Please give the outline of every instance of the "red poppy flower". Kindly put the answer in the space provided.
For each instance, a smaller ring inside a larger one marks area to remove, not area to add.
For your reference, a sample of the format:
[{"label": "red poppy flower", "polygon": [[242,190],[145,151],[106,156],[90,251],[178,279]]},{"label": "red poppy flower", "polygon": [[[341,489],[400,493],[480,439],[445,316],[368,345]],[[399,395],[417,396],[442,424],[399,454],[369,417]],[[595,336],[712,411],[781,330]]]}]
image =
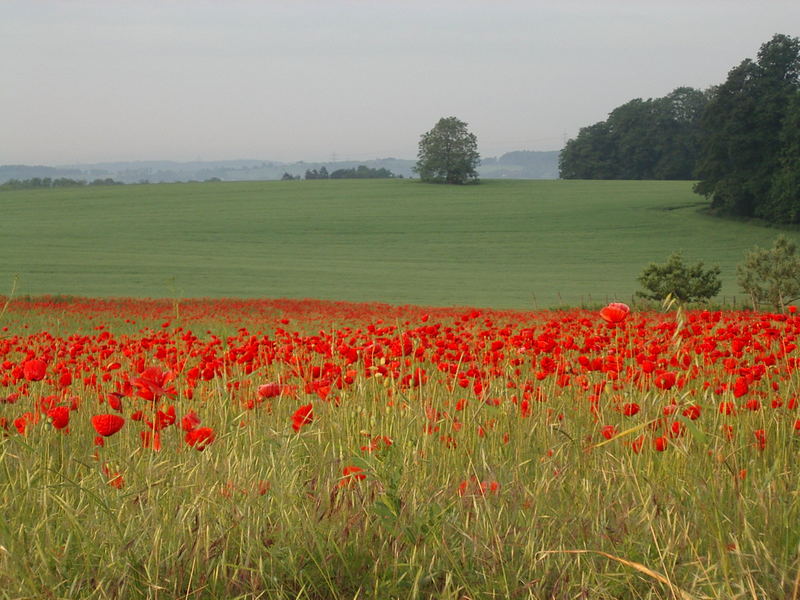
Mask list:
[{"label": "red poppy flower", "polygon": [[170,405],[166,411],[158,410],[156,414],[155,422],[152,424],[151,428],[157,430],[163,429],[174,424],[176,420],[176,414],[174,405]]},{"label": "red poppy flower", "polygon": [[655,450],[661,452],[665,451],[668,445],[668,440],[665,436],[661,436],[654,439],[653,443]]},{"label": "red poppy flower", "polygon": [[734,430],[733,426],[724,424],[721,428],[722,432],[726,439],[731,440],[733,439],[734,435]]},{"label": "red poppy flower", "polygon": [[275,397],[280,396],[282,388],[281,384],[273,382],[274,383],[269,383],[260,385],[257,390],[258,395],[262,398],[268,399]]},{"label": "red poppy flower", "polygon": [[185,439],[186,443],[199,451],[202,451],[215,440],[215,433],[213,429],[206,427],[197,428],[187,432]]},{"label": "red poppy flower", "polygon": [[654,381],[655,386],[660,389],[665,390],[669,390],[675,385],[676,381],[676,374],[672,372],[664,372],[657,375]]},{"label": "red poppy flower", "polygon": [[357,466],[346,466],[343,470],[343,478],[339,481],[338,486],[343,487],[349,485],[357,480],[362,480],[366,479],[366,475],[363,473],[363,469]]},{"label": "red poppy flower", "polygon": [[31,412],[25,412],[22,416],[14,420],[14,425],[18,432],[23,435],[26,435],[26,430],[28,426],[34,424],[38,423],[40,419],[40,415],[37,413],[35,414]]},{"label": "red poppy flower", "polygon": [[71,374],[67,371],[63,371],[59,377],[59,387],[64,388],[70,386],[72,382],[72,378]]},{"label": "red poppy flower", "polygon": [[189,432],[197,428],[201,421],[200,419],[194,411],[192,411],[181,419],[181,427],[184,431]]},{"label": "red poppy flower", "polygon": [[500,488],[500,484],[496,481],[482,481],[479,485],[479,491],[480,495],[486,495],[490,493],[495,494],[499,492]]},{"label": "red poppy flower", "polygon": [[23,376],[28,381],[39,381],[45,378],[47,365],[43,360],[37,359],[29,359],[23,365]]},{"label": "red poppy flower", "polygon": [[673,421],[670,427],[670,437],[681,437],[685,431],[685,427],[682,422],[678,421]]},{"label": "red poppy flower", "polygon": [[119,415],[111,414],[100,414],[92,417],[91,421],[94,428],[99,435],[106,437],[113,435],[121,429],[125,423],[125,419]]},{"label": "red poppy flower", "polygon": [[313,412],[313,407],[312,403],[300,406],[292,416],[293,425],[292,423],[293,430],[297,432],[304,426],[312,422],[314,417]]},{"label": "red poppy flower", "polygon": [[698,405],[691,405],[685,409],[682,413],[683,415],[691,420],[695,420],[699,418],[701,414],[701,407]]},{"label": "red poppy flower", "polygon": [[[457,491],[460,496],[470,495],[474,496],[476,495],[485,496],[489,494],[498,494],[500,490],[500,486],[499,482],[492,480],[479,481],[477,477],[473,476],[468,479],[461,482]],[[554,471],[554,475],[558,475],[558,472]]]},{"label": "red poppy flower", "polygon": [[750,398],[745,404],[745,408],[754,412],[755,412],[761,409],[762,405],[761,401],[756,398]]},{"label": "red poppy flower", "polygon": [[639,454],[642,450],[645,439],[645,435],[641,435],[631,442],[631,448],[634,453]]},{"label": "red poppy flower", "polygon": [[125,487],[125,482],[123,477],[121,473],[117,471],[112,471],[106,463],[101,466],[101,470],[108,480],[107,484],[117,489],[121,489]]},{"label": "red poppy flower", "polygon": [[63,429],[67,427],[69,423],[69,415],[70,411],[68,406],[57,406],[48,410],[46,414],[51,420],[53,427],[57,429]]},{"label": "red poppy flower", "polygon": [[144,370],[140,377],[134,378],[130,381],[137,389],[136,394],[142,398],[149,401],[153,401],[162,395],[167,396],[174,396],[175,392],[174,388],[164,389],[168,382],[172,380],[173,374],[168,371],[166,372],[157,367],[151,367]]},{"label": "red poppy flower", "polygon": [[749,392],[749,387],[747,379],[743,377],[738,377],[734,384],[734,388],[733,393],[735,398],[741,397],[745,395]]},{"label": "red poppy flower", "polygon": [[107,399],[109,406],[113,409],[117,411],[122,411],[122,404],[121,400],[124,396],[117,392],[113,392],[107,395]]},{"label": "red poppy flower", "polygon": [[388,448],[393,444],[393,440],[387,436],[374,436],[371,440],[369,445],[363,446],[360,447],[361,451],[368,452],[372,452],[381,450],[383,448]]},{"label": "red poppy flower", "polygon": [[620,323],[626,319],[630,311],[629,306],[623,303],[618,303],[611,303],[600,311],[600,317],[610,324]]},{"label": "red poppy flower", "polygon": [[617,428],[613,425],[607,425],[601,428],[601,434],[605,439],[609,440],[617,435]]},{"label": "red poppy flower", "polygon": [[623,414],[626,416],[633,416],[637,414],[640,410],[640,406],[636,403],[625,403],[623,406]]}]

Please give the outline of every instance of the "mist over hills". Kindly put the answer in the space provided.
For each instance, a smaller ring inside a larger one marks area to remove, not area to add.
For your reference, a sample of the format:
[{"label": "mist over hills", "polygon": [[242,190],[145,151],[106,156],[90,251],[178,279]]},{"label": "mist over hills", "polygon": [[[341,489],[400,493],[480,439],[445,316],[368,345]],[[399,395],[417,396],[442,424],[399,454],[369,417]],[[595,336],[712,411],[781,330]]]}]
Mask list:
[{"label": "mist over hills", "polygon": [[[23,180],[34,178],[66,178],[90,181],[109,178],[122,183],[161,183],[218,179],[225,181],[244,181],[277,180],[286,174],[303,177],[306,171],[324,167],[330,172],[340,169],[349,169],[362,165],[376,169],[384,168],[399,176],[414,177],[412,169],[417,161],[392,158],[382,158],[369,160],[356,161],[296,162],[290,163],[256,160],[195,161],[189,162],[155,161],[110,162],[52,166],[0,165],[0,183],[13,179]],[[482,158],[478,176],[484,178],[533,179],[558,179],[558,151],[514,151],[495,157]]]}]

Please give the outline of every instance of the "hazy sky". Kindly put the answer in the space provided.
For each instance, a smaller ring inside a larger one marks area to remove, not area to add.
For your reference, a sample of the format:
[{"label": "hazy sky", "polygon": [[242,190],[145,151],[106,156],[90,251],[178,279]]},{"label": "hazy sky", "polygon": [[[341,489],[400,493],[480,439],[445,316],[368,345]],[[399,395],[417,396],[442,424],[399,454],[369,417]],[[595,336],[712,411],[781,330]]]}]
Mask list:
[{"label": "hazy sky", "polygon": [[443,116],[458,116],[477,134],[481,155],[494,156],[515,149],[556,150],[582,126],[604,119],[611,109],[633,98],[661,97],[682,84],[702,88],[724,81],[727,72],[777,32],[800,36],[800,0],[586,0],[447,0],[202,1],[190,0],[0,0],[0,164],[59,164],[124,160],[214,160],[248,158],[291,161],[388,157],[415,158],[419,136]]}]

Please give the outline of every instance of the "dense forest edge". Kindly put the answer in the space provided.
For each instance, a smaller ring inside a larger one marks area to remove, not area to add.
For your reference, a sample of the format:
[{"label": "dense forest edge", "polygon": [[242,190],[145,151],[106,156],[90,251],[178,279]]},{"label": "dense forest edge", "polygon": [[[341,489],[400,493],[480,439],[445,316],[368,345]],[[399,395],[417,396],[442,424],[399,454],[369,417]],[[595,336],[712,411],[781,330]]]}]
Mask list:
[{"label": "dense forest edge", "polygon": [[730,71],[724,83],[704,91],[681,86],[663,98],[634,99],[612,110],[607,120],[582,128],[577,137],[567,142],[559,157],[560,176],[565,179],[658,179],[698,180],[694,191],[711,200],[711,208],[716,214],[744,218],[757,218],[773,224],[800,224],[800,39],[777,33],[771,40],[762,45],[755,59],[746,59]]}]

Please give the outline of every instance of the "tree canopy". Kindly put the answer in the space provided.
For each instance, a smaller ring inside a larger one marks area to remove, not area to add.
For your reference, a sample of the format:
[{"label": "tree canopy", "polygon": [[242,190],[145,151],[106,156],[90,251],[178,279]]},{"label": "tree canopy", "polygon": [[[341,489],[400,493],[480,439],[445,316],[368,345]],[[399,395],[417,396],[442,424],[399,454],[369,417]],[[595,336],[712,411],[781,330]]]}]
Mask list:
[{"label": "tree canopy", "polygon": [[436,183],[461,184],[478,181],[477,167],[480,162],[476,136],[468,131],[466,123],[454,117],[441,118],[431,130],[422,135],[419,144],[418,161],[414,169],[422,181]]},{"label": "tree canopy", "polygon": [[719,265],[705,269],[702,261],[692,265],[687,265],[683,260],[682,253],[678,252],[672,254],[664,264],[652,263],[642,271],[638,279],[645,291],[638,291],[637,295],[648,299],[661,301],[670,296],[682,303],[696,301],[705,301],[718,294],[722,285],[719,277],[721,270]]},{"label": "tree canopy", "polygon": [[776,34],[770,41],[762,45],[756,60],[746,59],[730,71],[726,81],[712,90],[711,99],[702,119],[703,146],[698,169],[699,182],[694,189],[711,199],[712,207],[721,213],[747,217],[760,217],[777,222],[800,222],[800,177],[797,172],[800,155],[798,106],[800,90],[800,39]]},{"label": "tree canopy", "polygon": [[700,146],[699,123],[707,102],[707,93],[688,87],[679,87],[665,97],[645,100],[635,99],[614,109],[606,120],[581,129],[577,137],[568,141],[560,155],[559,166],[561,178],[569,179],[692,179]]}]

